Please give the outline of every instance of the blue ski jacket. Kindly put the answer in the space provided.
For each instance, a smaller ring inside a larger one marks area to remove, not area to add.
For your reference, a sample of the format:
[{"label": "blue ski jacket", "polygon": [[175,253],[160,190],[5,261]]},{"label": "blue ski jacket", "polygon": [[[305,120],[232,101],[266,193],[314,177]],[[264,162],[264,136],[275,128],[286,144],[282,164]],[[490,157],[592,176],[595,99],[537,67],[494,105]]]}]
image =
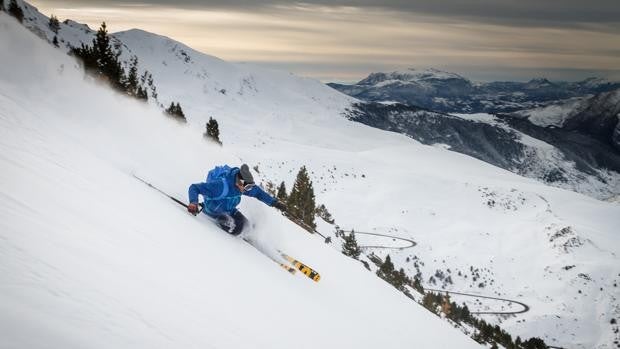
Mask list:
[{"label": "blue ski jacket", "polygon": [[223,214],[232,214],[236,212],[236,208],[241,200],[241,195],[254,197],[271,207],[277,200],[256,185],[250,190],[242,192],[235,186],[237,172],[238,173],[240,169],[235,167],[224,177],[218,178],[214,180],[190,185],[188,192],[190,203],[198,203],[198,196],[202,194],[204,201],[204,208],[203,212],[211,216],[217,216]]}]

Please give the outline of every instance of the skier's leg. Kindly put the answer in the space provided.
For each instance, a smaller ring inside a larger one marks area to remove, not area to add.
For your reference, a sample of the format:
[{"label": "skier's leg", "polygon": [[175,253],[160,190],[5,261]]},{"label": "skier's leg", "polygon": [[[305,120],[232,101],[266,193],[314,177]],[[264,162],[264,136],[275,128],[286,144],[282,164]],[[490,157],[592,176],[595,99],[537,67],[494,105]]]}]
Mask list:
[{"label": "skier's leg", "polygon": [[248,224],[247,218],[238,210],[233,213],[232,218],[234,222],[234,226],[233,227],[229,232],[233,235],[238,235],[243,231],[244,227]]},{"label": "skier's leg", "polygon": [[235,222],[232,216],[228,214],[222,214],[220,215],[214,217],[214,218],[219,227],[225,231],[229,233],[233,232],[235,228]]}]

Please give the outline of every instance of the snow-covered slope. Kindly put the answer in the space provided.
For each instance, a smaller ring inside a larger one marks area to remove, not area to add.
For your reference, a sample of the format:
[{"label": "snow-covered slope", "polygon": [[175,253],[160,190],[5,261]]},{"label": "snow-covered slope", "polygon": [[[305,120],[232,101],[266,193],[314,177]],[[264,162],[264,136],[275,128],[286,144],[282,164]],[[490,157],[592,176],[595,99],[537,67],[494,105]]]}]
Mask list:
[{"label": "snow-covered slope", "polygon": [[620,89],[610,91],[601,93],[589,98],[578,98],[562,101],[548,107],[523,110],[510,114],[510,116],[518,118],[525,118],[533,124],[545,127],[552,126],[564,129],[568,131],[576,131],[590,136],[606,144],[608,144],[620,152],[620,141],[616,140],[614,136],[615,130],[620,129]]},{"label": "snow-covered slope", "polygon": [[[587,132],[573,132],[573,129],[546,128],[531,123],[520,116],[506,116],[498,117],[487,114],[463,114],[447,115],[401,104],[357,103],[348,109],[347,116],[351,119],[378,128],[405,134],[425,144],[441,147],[471,156],[515,173],[535,179],[553,186],[576,191],[600,199],[613,198],[620,194],[620,154],[609,145],[612,141],[612,133],[617,120],[613,111],[602,113],[591,112],[583,123],[592,127],[580,127]],[[587,108],[600,111],[602,108]],[[555,115],[554,120],[562,118]]]},{"label": "snow-covered slope", "polygon": [[[308,79],[223,62],[158,36],[137,31],[117,34],[126,41],[126,54],[139,54],[141,67],[153,72],[162,104],[180,100],[191,122],[183,128],[163,117],[157,109],[113,96],[105,89],[81,83],[82,76],[67,59],[54,54],[15,28],[3,37],[24,41],[24,57],[39,57],[28,70],[2,67],[2,195],[7,198],[2,209],[2,285],[2,322],[10,339],[28,345],[37,339],[27,335],[33,327],[67,346],[87,346],[78,332],[103,339],[101,346],[127,346],[302,347],[400,347],[465,348],[472,343],[384,284],[358,264],[346,259],[255,201],[245,200],[241,208],[256,226],[252,232],[265,247],[280,246],[321,271],[324,279],[318,284],[289,276],[248,246],[219,232],[202,218],[195,219],[130,177],[134,171],[177,196],[184,197],[188,183],[199,181],[213,164],[244,161],[258,168],[260,179],[291,184],[300,165],[307,165],[320,203],[325,203],[341,227],[361,231],[391,232],[416,241],[416,247],[391,253],[397,267],[405,267],[411,276],[417,272],[412,256],[423,262],[417,263],[426,286],[441,287],[428,281],[439,270],[452,270],[450,289],[502,295],[531,305],[531,311],[511,318],[488,318],[523,338],[540,336],[550,344],[574,348],[609,347],[617,337],[609,320],[620,317],[617,282],[619,278],[617,229],[620,206],[543,185],[466,156],[346,120],[341,115],[353,100]],[[206,145],[200,137],[209,116],[218,118],[225,148]],[[334,226],[320,224],[321,233],[332,234]],[[3,61],[17,58],[3,50]],[[384,256],[388,251],[375,248],[374,253]],[[474,284],[472,274],[481,274]],[[38,54],[25,49],[35,46]]]},{"label": "snow-covered slope", "polygon": [[[139,57],[139,76],[147,69],[152,75],[159,92],[159,104],[167,107],[172,102],[180,102],[189,121],[203,125],[211,117],[215,117],[220,123],[222,128],[233,128],[228,119],[218,117],[221,110],[235,114],[235,119],[251,124],[257,117],[266,118],[285,123],[293,116],[303,116],[308,123],[320,124],[332,116],[340,113],[356,99],[337,92],[316,80],[295,76],[289,73],[261,68],[247,64],[233,64],[197,51],[183,44],[166,37],[136,29],[126,31],[111,34],[115,47],[121,51],[121,58],[127,68],[133,55]],[[49,19],[28,3],[18,0],[25,13],[24,25],[49,42],[56,36],[60,43],[60,50],[67,52],[73,47],[79,47],[83,44],[91,45],[97,31],[70,20],[60,23],[58,34],[51,31],[48,25]],[[223,137],[226,142],[228,134],[224,132]]]},{"label": "snow-covered slope", "polygon": [[476,348],[480,346],[351,261],[256,201],[243,202],[242,208],[256,225],[251,235],[266,246],[276,245],[319,269],[324,277],[318,285],[302,277],[294,278],[244,242],[221,232],[202,216],[194,219],[176,204],[132,178],[131,172],[144,176],[178,197],[183,197],[188,183],[199,181],[211,165],[237,161],[233,152],[208,144],[193,130],[165,118],[158,109],[123,97],[83,79],[83,73],[74,60],[37,39],[4,13],[0,13],[0,41],[2,45],[0,75],[0,148],[0,346],[14,348],[65,348],[208,347],[215,348],[368,347],[400,348],[407,343],[439,348]]},{"label": "snow-covered slope", "polygon": [[532,109],[528,109],[514,112],[513,115],[520,117],[528,118],[531,123],[543,127],[553,126],[556,127],[562,127],[566,120],[570,118],[584,109],[585,109],[584,102],[588,98],[584,97],[575,97],[557,104],[552,104],[544,107]]}]

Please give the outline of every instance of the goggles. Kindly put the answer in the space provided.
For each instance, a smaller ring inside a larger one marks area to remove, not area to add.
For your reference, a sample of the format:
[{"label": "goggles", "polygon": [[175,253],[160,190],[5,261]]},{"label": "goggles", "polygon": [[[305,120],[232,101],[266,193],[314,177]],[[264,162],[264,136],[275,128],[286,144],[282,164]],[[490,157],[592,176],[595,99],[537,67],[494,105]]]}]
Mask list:
[{"label": "goggles", "polygon": [[243,180],[241,180],[240,183],[243,188],[243,191],[248,191],[252,189],[255,185],[255,183],[249,183],[245,184]]}]

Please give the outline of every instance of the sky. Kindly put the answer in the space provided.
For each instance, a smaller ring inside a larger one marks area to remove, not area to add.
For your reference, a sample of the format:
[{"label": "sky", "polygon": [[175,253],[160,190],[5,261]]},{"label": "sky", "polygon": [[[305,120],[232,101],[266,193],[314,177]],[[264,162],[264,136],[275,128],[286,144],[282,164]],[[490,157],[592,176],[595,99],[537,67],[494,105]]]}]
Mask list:
[{"label": "sky", "polygon": [[233,62],[248,62],[330,82],[355,82],[367,76],[370,72],[433,68],[454,72],[476,81],[512,80],[525,81],[535,77],[546,77],[553,80],[579,80],[593,75],[620,81],[620,7],[615,0],[468,0],[390,0],[380,1],[358,0],[311,0],[303,2],[272,0],[178,0],[37,0],[30,2],[48,16],[54,13],[60,20],[71,19],[87,24],[95,30],[105,20],[110,32],[139,28],[178,40],[199,51]]}]

